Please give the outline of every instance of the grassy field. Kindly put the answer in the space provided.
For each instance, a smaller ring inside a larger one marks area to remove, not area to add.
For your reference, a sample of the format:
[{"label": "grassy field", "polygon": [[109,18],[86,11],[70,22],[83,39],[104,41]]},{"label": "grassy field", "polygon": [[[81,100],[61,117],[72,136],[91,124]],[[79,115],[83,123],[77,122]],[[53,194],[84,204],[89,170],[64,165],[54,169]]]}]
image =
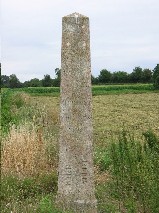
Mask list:
[{"label": "grassy field", "polygon": [[[92,86],[92,92],[93,96],[100,95],[115,94],[140,93],[145,93],[154,92],[154,88],[152,84],[124,84],[122,85],[106,85],[96,86]],[[51,96],[58,97],[60,93],[60,88],[58,87],[51,87],[47,88],[43,87],[37,87],[31,88],[31,87],[29,88],[23,88],[13,89],[16,91],[22,91],[28,93],[33,96]]]},{"label": "grassy field", "polygon": [[[94,155],[95,172],[96,194],[98,201],[98,213],[112,212],[157,213],[159,212],[159,182],[158,178],[159,172],[159,93],[149,92],[143,93],[139,90],[141,94],[135,94],[131,92],[127,94],[126,89],[122,89],[118,94],[117,89],[108,95],[104,95],[109,89],[106,90],[102,87],[93,87],[93,89],[98,88],[96,94],[93,98]],[[38,87],[33,91],[34,97],[22,92],[18,93],[13,92],[2,95],[2,120],[4,124],[2,131],[2,176],[1,213],[8,213],[13,212],[17,213],[26,212],[30,213],[35,212],[42,213],[63,212],[56,208],[54,202],[57,189],[58,142],[59,122],[59,96],[56,97],[40,95],[36,96]],[[59,94],[58,88],[54,93]],[[40,88],[45,90],[47,88]],[[103,95],[96,95],[101,93]]]},{"label": "grassy field", "polygon": [[[122,131],[123,128],[132,132],[137,136],[140,137],[141,133],[149,129],[151,129],[157,133],[158,133],[159,129],[159,93],[153,93],[147,94],[125,94],[119,95],[97,96],[93,97],[93,108],[94,138],[96,134],[101,143],[108,138],[108,142],[114,135],[118,136],[118,133]],[[57,117],[59,117],[59,97],[32,97],[32,101],[38,105],[42,104],[46,106],[46,108],[53,112],[54,110],[58,113]]]}]

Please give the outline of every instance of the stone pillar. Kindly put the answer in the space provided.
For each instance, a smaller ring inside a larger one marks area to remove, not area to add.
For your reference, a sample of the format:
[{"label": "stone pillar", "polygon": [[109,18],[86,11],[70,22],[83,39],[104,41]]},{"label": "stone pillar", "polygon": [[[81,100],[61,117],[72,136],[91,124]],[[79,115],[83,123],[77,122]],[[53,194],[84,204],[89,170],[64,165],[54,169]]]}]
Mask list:
[{"label": "stone pillar", "polygon": [[97,203],[95,198],[94,189],[94,180],[92,148],[92,104],[91,81],[90,43],[89,18],[77,13],[73,13],[73,14],[63,17],[62,24],[62,50],[61,85],[61,100],[60,105],[61,109],[60,114],[60,135],[59,142],[60,146],[59,157],[58,191],[57,198],[57,203],[64,209],[71,209],[75,212],[96,213],[97,211],[96,207]]}]

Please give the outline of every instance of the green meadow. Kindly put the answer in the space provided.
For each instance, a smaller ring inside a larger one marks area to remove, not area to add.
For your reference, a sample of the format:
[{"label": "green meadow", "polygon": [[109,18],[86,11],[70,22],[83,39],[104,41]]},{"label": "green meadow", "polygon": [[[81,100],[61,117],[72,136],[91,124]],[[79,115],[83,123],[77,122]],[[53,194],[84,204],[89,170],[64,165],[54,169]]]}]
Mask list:
[{"label": "green meadow", "polygon": [[[159,95],[158,90],[154,91],[151,84],[126,84],[120,85],[92,86],[93,97],[92,101],[93,107],[93,125],[94,163],[96,194],[98,202],[98,213],[159,213],[159,123]],[[38,87],[36,88],[2,89],[1,98],[1,133],[2,137],[1,156],[1,213],[31,213],[35,212],[40,213],[62,213],[63,211],[57,208],[55,203],[57,188],[58,148],[59,126],[59,109],[60,105],[59,88],[55,87],[51,88]]]},{"label": "green meadow", "polygon": [[[153,92],[155,91],[153,85],[151,84],[124,84],[122,85],[110,85],[92,86],[92,92],[93,96],[100,95],[115,94],[134,93],[138,93]],[[60,92],[60,88],[58,87],[30,87],[26,88],[15,88],[14,91],[22,91],[27,93],[33,96],[52,96],[56,97],[59,96]]]}]

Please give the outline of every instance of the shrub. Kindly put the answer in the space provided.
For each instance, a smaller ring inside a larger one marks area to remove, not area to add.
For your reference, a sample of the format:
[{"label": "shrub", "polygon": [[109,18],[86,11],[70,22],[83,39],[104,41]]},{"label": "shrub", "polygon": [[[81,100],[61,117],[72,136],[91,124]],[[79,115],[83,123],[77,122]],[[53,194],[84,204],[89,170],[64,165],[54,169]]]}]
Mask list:
[{"label": "shrub", "polygon": [[8,133],[10,126],[14,125],[12,124],[18,125],[19,121],[20,123],[20,118],[17,112],[18,109],[25,105],[29,103],[29,95],[26,94],[22,92],[18,92],[14,93],[12,90],[8,89],[6,90],[4,90],[1,95],[1,117],[2,133]]},{"label": "shrub", "polygon": [[153,80],[155,89],[159,89],[159,64],[157,64],[153,71]]},{"label": "shrub", "polygon": [[155,89],[159,89],[159,76],[157,76],[154,82],[154,85]]},{"label": "shrub", "polygon": [[124,131],[122,135],[119,140],[119,143],[113,143],[111,146],[111,152],[113,167],[112,166],[113,182],[114,194],[116,194],[116,198],[119,199],[119,202],[124,204],[125,208],[130,212],[151,212],[155,213],[159,212],[159,193],[158,195],[159,187],[159,178],[158,180],[159,172],[159,163],[158,146],[159,140],[156,135],[149,131],[143,134],[145,138],[143,146],[140,142],[133,140],[127,136]]}]

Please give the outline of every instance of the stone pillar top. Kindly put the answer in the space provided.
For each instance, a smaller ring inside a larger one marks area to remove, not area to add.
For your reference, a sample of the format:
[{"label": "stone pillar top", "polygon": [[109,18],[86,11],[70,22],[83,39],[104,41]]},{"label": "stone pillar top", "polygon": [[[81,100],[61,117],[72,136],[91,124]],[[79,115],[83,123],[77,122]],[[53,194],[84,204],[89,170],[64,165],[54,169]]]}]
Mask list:
[{"label": "stone pillar top", "polygon": [[73,13],[65,16],[62,18],[69,17],[75,17],[73,18],[83,17],[88,18],[88,17],[76,12]]}]

